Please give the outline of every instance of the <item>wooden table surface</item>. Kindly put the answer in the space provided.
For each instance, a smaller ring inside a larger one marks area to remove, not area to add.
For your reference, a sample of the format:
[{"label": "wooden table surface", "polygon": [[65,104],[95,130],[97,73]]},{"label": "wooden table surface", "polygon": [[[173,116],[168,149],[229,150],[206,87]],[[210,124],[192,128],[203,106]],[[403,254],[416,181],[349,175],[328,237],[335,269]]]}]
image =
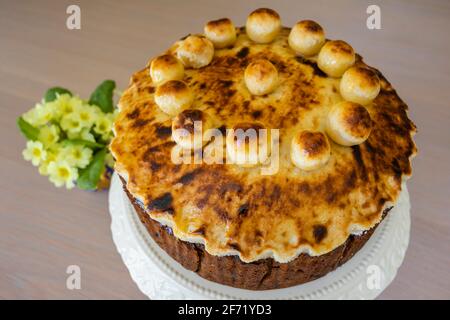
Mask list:
[{"label": "wooden table surface", "polygon": [[[329,38],[343,38],[364,56],[367,63],[379,68],[392,83],[410,108],[409,114],[418,127],[416,139],[420,152],[414,161],[414,175],[409,184],[412,206],[412,225],[410,247],[395,280],[380,297],[386,299],[411,298],[415,299],[450,298],[450,45],[448,33],[450,29],[450,1],[375,1],[381,8],[382,30],[368,30],[366,26],[366,8],[373,1],[209,1],[12,1],[0,0],[0,247],[0,298],[125,299],[145,299],[131,279],[112,241],[106,192],[67,191],[55,188],[28,163],[23,160],[21,153],[26,143],[16,128],[15,119],[38,101],[48,87],[56,85],[64,86],[86,98],[99,82],[107,78],[115,79],[119,88],[125,88],[132,73],[145,65],[148,59],[166,49],[172,42],[188,33],[200,32],[205,21],[225,16],[231,18],[238,25],[244,25],[247,13],[258,7],[271,7],[279,12],[285,25],[290,26],[298,20],[308,18],[318,21],[323,25]],[[67,30],[66,25],[66,7],[74,3],[81,7],[81,30]],[[67,290],[66,285],[66,268],[70,265],[80,265],[82,290]]]}]

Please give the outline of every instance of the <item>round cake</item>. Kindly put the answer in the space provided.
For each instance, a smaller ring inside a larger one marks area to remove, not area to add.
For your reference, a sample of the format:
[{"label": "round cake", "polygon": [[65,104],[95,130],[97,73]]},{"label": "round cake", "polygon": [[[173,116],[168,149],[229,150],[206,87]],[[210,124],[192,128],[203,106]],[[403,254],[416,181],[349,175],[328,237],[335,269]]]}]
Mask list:
[{"label": "round cake", "polygon": [[237,29],[229,18],[211,21],[204,26],[204,34],[189,35],[181,39],[161,55],[150,60],[144,69],[135,73],[119,102],[120,113],[114,125],[115,136],[110,147],[116,162],[115,168],[123,182],[124,188],[140,219],[159,246],[186,268],[209,280],[234,287],[256,290],[282,288],[307,282],[323,276],[349,260],[368,240],[377,226],[396,203],[404,180],[411,175],[410,159],[417,152],[412,137],[416,130],[407,113],[407,106],[380,72],[365,63],[346,41],[326,39],[324,29],[314,21],[301,20],[291,28],[282,27],[279,14],[270,9],[257,9],[248,16],[246,26]]}]

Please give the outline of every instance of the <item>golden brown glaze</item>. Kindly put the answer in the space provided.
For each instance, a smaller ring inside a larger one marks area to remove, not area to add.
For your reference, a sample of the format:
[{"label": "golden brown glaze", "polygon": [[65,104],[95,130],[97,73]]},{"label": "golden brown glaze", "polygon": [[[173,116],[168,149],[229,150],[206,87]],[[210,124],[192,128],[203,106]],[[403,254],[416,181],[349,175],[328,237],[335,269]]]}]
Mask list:
[{"label": "golden brown glaze", "polygon": [[[302,130],[325,132],[328,110],[343,99],[339,93],[339,79],[328,77],[318,68],[314,58],[308,59],[296,56],[287,41],[289,29],[283,28],[271,44],[256,44],[248,39],[243,28],[239,28],[237,41],[233,47],[216,51],[210,64],[199,69],[186,69],[184,81],[196,95],[191,107],[208,113],[214,120],[215,127],[224,130],[242,122],[259,123],[266,128],[280,128],[280,167],[277,174],[269,176],[261,175],[259,166],[247,168],[228,164],[172,164],[170,154],[174,143],[171,138],[171,117],[160,110],[154,103],[155,88],[148,74],[148,67],[134,74],[120,101],[121,112],[115,124],[116,136],[112,142],[111,149],[116,159],[116,169],[127,181],[127,188],[134,197],[140,200],[152,218],[172,227],[175,236],[184,241],[203,243],[206,251],[213,255],[237,254],[244,263],[270,257],[279,262],[291,261],[303,251],[313,255],[322,255],[342,245],[352,233],[370,229],[381,220],[384,207],[395,203],[401,188],[402,177],[411,174],[410,157],[417,151],[411,136],[416,128],[408,118],[407,107],[381,73],[372,68],[381,80],[381,91],[374,101],[366,106],[374,125],[369,138],[361,145],[346,147],[331,142],[331,158],[322,168],[308,172],[297,168],[290,160],[290,146],[294,134]],[[249,63],[261,58],[269,60],[278,70],[280,83],[273,93],[261,96],[252,96],[244,84],[244,70]],[[366,66],[358,55],[356,65]]]},{"label": "golden brown glaze", "polygon": [[342,115],[343,125],[347,131],[348,131],[353,135],[357,137],[362,137],[367,135],[370,131],[372,127],[372,122],[369,114],[363,106],[356,104],[348,102],[349,107],[345,109]]},{"label": "golden brown glaze", "polygon": [[325,33],[323,29],[320,25],[315,22],[311,20],[304,20],[298,22],[293,26],[289,35],[288,42],[291,48],[295,51],[301,55],[310,56],[317,54],[319,52],[325,41]]},{"label": "golden brown glaze", "polygon": [[226,18],[223,18],[218,20],[210,21],[205,25],[204,30],[206,37],[213,42],[214,46],[219,49],[233,45],[236,39],[236,29],[234,25],[230,19]]},{"label": "golden brown glaze", "polygon": [[298,140],[302,145],[304,152],[308,155],[313,157],[317,155],[321,154],[326,150],[328,145],[327,139],[321,132],[302,131],[299,135]]}]

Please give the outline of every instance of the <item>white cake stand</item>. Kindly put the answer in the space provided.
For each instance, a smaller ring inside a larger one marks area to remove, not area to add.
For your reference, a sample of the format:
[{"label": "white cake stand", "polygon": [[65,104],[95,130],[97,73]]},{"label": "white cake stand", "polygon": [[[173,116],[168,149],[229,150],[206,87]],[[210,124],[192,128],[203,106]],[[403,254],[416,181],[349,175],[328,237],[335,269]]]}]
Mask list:
[{"label": "white cake stand", "polygon": [[334,271],[321,278],[305,284],[283,289],[260,291],[253,291],[234,288],[209,281],[202,278],[195,273],[185,269],[167,254],[153,241],[140,221],[132,206],[124,192],[118,176],[114,174],[111,185],[109,196],[109,206],[112,219],[111,229],[114,242],[125,264],[128,268],[132,278],[143,293],[153,299],[375,299],[392,281],[403,260],[409,242],[410,224],[410,207],[408,191],[405,184],[396,206],[384,220],[364,247],[349,261]]}]

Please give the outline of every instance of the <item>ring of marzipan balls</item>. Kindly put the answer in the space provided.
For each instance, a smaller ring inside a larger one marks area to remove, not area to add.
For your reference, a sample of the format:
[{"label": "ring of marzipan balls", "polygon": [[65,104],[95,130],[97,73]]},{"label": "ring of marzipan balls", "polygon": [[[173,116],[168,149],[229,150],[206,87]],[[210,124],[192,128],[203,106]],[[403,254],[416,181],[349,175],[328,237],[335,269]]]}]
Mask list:
[{"label": "ring of marzipan balls", "polygon": [[213,43],[214,47],[219,49],[223,48],[228,47],[234,44],[236,40],[236,30],[231,20],[227,18],[211,21],[206,24],[204,28],[204,32],[207,38]]},{"label": "ring of marzipan balls", "polygon": [[249,38],[257,43],[269,43],[275,39],[281,29],[281,20],[279,14],[275,11],[271,9],[265,8],[261,8],[252,12],[248,17],[246,23],[246,32]]},{"label": "ring of marzipan balls", "polygon": [[341,77],[345,71],[355,63],[355,53],[353,49],[350,45],[345,42],[341,40],[328,41],[328,42],[324,44],[319,53],[317,62],[320,69],[328,75],[332,77]]},{"label": "ring of marzipan balls", "polygon": [[178,47],[176,50],[177,57],[181,60],[186,67],[199,68],[203,67],[207,65],[212,61],[214,54],[214,46],[212,42],[205,37],[192,35],[185,39],[180,42]]},{"label": "ring of marzipan balls", "polygon": [[318,53],[325,42],[325,34],[323,28],[317,23],[313,21],[309,20],[305,20],[296,23],[291,30],[289,35],[288,40],[290,46],[296,53],[301,54],[305,56],[310,56],[314,55]]},{"label": "ring of marzipan balls", "polygon": [[200,148],[204,145],[206,141],[204,138],[206,131],[212,128],[212,121],[208,115],[200,110],[194,109],[187,109],[180,112],[172,121],[172,137],[175,142],[184,149],[193,149],[195,150]]},{"label": "ring of marzipan balls", "polygon": [[326,130],[329,137],[335,142],[344,146],[351,146],[360,144],[368,138],[372,129],[372,121],[369,113],[366,108],[359,104],[348,101],[343,101],[333,106],[328,114],[327,126]]},{"label": "ring of marzipan balls", "polygon": [[380,91],[380,81],[378,77],[375,72],[367,68],[363,67],[351,67],[344,73],[341,79],[340,84],[340,92],[343,98],[346,100],[364,105],[368,104],[377,97]]},{"label": "ring of marzipan balls", "polygon": [[175,80],[170,80],[161,85],[156,88],[155,95],[155,102],[163,112],[172,116],[176,115],[183,110],[189,108],[192,103],[194,98],[193,94],[190,89],[183,81]]},{"label": "ring of marzipan balls", "polygon": [[154,84],[159,85],[170,80],[182,80],[184,76],[184,67],[182,63],[175,57],[169,54],[165,54],[157,57],[152,60],[150,67],[150,75]]},{"label": "ring of marzipan balls", "polygon": [[321,167],[327,163],[331,155],[331,148],[327,137],[324,133],[305,130],[296,134],[292,140],[291,147],[291,161],[299,168],[306,171],[309,171],[317,169]]},{"label": "ring of marzipan balls", "polygon": [[[240,123],[234,126],[232,130],[227,130],[226,141],[226,147],[227,153],[231,161],[236,164],[243,167],[251,167],[265,162],[270,155],[271,151],[271,139],[270,130],[265,130],[265,134],[260,130],[265,128],[260,123],[251,123],[243,122],[245,123]],[[259,143],[266,143],[266,154],[264,159],[260,159],[259,154]],[[242,136],[240,140],[236,138],[236,134],[252,134],[246,137]],[[240,129],[243,131],[238,131]]]},{"label": "ring of marzipan balls", "polygon": [[262,95],[267,94],[271,92],[277,87],[278,83],[278,72],[275,66],[269,61],[265,59],[259,59],[252,62],[247,66],[245,70],[244,77],[245,83],[249,91],[254,95]]}]

